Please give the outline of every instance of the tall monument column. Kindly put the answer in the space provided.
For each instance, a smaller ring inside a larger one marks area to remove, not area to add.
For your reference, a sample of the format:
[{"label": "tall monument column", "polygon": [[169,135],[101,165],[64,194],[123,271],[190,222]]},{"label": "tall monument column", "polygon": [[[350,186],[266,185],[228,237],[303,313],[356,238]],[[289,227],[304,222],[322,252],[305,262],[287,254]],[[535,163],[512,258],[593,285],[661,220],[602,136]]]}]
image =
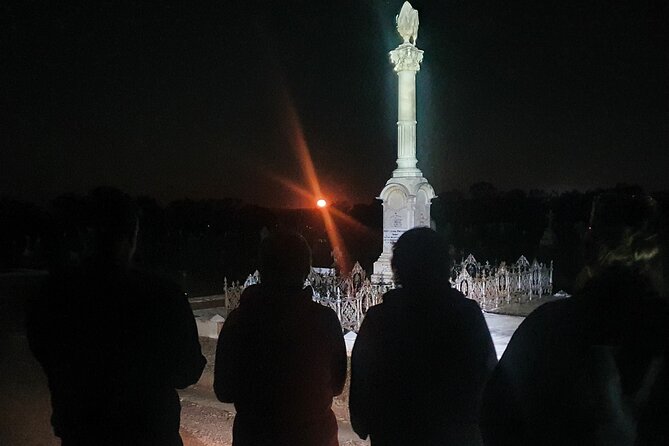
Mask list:
[{"label": "tall monument column", "polygon": [[398,149],[397,168],[393,173],[394,177],[411,176],[421,176],[421,172],[416,166],[417,162],[416,155],[416,94],[415,79],[423,57],[423,51],[417,48],[412,44],[407,42],[390,52],[390,57],[398,76]]},{"label": "tall monument column", "polygon": [[397,166],[378,198],[383,201],[383,251],[373,267],[372,282],[377,283],[388,283],[392,281],[392,272],[390,264],[392,253],[392,246],[402,233],[412,228],[420,226],[430,226],[430,210],[431,200],[436,197],[432,187],[417,166],[416,143],[416,76],[423,58],[423,51],[416,47],[416,42],[419,22],[418,12],[406,1],[396,19],[398,32],[403,39],[403,43],[389,53],[398,77]]}]

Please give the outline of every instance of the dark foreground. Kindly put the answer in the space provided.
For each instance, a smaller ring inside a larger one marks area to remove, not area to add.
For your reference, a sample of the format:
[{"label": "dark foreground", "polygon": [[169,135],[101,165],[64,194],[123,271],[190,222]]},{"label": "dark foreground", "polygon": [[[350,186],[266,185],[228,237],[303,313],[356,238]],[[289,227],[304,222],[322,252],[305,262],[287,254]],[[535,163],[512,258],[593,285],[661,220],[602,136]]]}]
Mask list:
[{"label": "dark foreground", "polygon": [[[49,420],[51,412],[49,394],[46,379],[40,367],[29,350],[24,328],[25,313],[24,309],[26,300],[39,289],[39,285],[45,276],[44,272],[26,271],[0,273],[0,396],[0,445],[43,446],[57,446],[61,442],[52,433]],[[212,390],[213,355],[215,350],[215,340],[200,338],[209,363],[199,383],[181,392],[182,402],[181,433],[185,446],[229,446],[232,440],[232,423],[234,419],[234,406],[217,402]],[[347,402],[344,396],[335,401],[335,411],[339,424],[341,445],[364,445],[369,444],[358,439],[352,431],[348,421]]]}]

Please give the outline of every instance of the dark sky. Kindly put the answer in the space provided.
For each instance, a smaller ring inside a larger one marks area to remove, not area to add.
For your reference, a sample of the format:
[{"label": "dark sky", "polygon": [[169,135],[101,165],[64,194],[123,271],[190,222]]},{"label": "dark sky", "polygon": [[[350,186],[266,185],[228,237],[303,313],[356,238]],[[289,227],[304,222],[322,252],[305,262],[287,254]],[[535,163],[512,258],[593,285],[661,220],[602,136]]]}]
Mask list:
[{"label": "dark sky", "polygon": [[[290,103],[294,105],[325,194],[332,199],[368,203],[379,193],[394,167],[396,155],[396,78],[386,53],[400,43],[393,21],[403,2],[362,0],[298,1],[139,2],[97,1],[41,2],[25,0],[0,4],[0,82],[0,194],[41,201],[66,191],[83,192],[99,184],[115,185],[135,194],[148,194],[161,199],[234,197],[262,205],[293,206],[310,204],[276,180],[282,177],[306,188],[288,123]],[[669,188],[668,10],[665,1],[435,1],[414,1],[420,15],[418,46],[426,52],[418,77],[418,164],[438,192],[454,188],[465,190],[475,181],[490,181],[500,189],[583,189],[635,182],[651,190]]]}]

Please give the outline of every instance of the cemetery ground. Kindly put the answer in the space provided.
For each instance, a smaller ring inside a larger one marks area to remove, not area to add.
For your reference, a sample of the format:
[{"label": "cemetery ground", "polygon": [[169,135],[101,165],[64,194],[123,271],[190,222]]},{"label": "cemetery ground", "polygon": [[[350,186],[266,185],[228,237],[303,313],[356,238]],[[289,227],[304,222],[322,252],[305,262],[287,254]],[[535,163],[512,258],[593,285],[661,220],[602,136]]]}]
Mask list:
[{"label": "cemetery ground", "polygon": [[[38,289],[40,281],[45,277],[44,273],[32,271],[14,271],[0,274],[0,395],[0,446],[56,446],[61,443],[52,433],[49,421],[51,410],[46,379],[39,365],[29,351],[24,328],[24,303],[27,297]],[[212,390],[214,358],[216,339],[200,338],[208,363],[201,379],[196,385],[179,392],[182,400],[181,430],[185,446],[215,446],[232,445],[232,425],[235,413],[233,405],[217,402]],[[498,354],[503,351],[511,336],[523,318],[519,316],[500,315],[487,313],[486,317]],[[335,399],[333,409],[338,420],[340,444],[349,446],[370,444],[359,439],[351,429],[348,414],[348,385],[343,394]]]}]

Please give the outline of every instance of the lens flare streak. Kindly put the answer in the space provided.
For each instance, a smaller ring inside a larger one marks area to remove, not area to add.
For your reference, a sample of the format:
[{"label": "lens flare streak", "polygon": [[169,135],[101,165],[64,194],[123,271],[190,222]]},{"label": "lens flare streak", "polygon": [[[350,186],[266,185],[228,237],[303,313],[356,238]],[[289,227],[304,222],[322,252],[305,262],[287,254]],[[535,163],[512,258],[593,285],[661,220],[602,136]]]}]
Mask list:
[{"label": "lens flare streak", "polygon": [[[287,92],[284,90],[285,107],[287,118],[287,125],[292,148],[294,149],[297,159],[300,164],[304,176],[311,193],[312,201],[323,196],[320,185],[309,149],[307,145],[297,112]],[[342,272],[348,272],[351,268],[349,257],[342,238],[330,212],[330,207],[320,207],[326,231],[335,256],[335,260]]]}]

